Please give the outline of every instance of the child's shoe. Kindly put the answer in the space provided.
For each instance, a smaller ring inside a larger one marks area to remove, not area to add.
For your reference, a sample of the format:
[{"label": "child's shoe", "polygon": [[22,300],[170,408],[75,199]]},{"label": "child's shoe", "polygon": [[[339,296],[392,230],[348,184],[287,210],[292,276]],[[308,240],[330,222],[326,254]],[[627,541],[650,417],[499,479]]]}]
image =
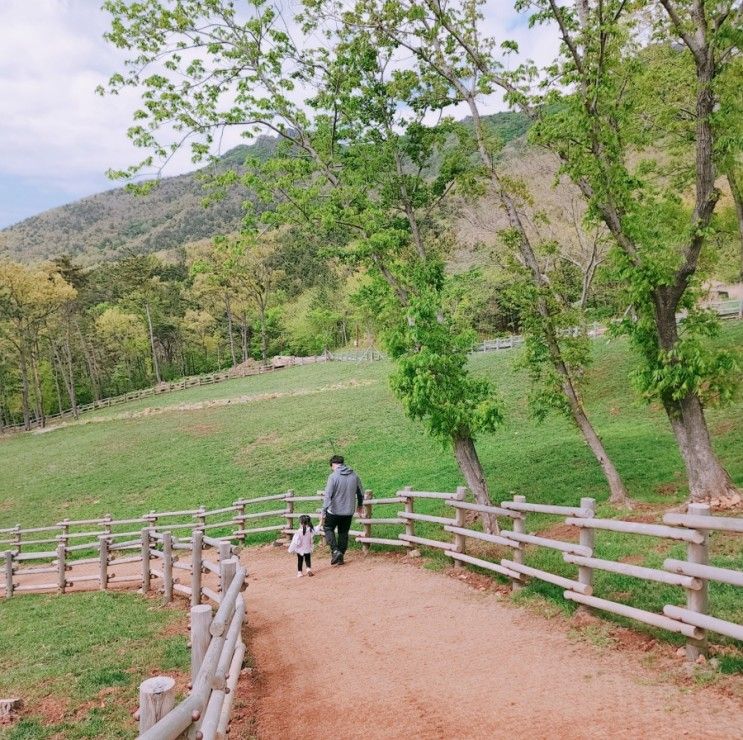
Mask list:
[{"label": "child's shoe", "polygon": [[304,575],[303,574],[300,570],[298,573],[297,571],[297,577],[300,578]]},{"label": "child's shoe", "polygon": [[307,571],[307,576],[312,577],[314,576],[313,570],[309,569]]}]

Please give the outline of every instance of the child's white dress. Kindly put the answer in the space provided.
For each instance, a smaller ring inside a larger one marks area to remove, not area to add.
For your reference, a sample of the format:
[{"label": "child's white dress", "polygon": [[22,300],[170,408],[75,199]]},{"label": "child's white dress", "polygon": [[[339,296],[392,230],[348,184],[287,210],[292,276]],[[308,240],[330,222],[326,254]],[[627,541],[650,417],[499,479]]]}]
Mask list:
[{"label": "child's white dress", "polygon": [[319,534],[317,530],[307,527],[305,532],[303,533],[301,525],[300,527],[294,534],[288,549],[288,553],[295,553],[298,555],[303,555],[313,553],[313,537]]}]

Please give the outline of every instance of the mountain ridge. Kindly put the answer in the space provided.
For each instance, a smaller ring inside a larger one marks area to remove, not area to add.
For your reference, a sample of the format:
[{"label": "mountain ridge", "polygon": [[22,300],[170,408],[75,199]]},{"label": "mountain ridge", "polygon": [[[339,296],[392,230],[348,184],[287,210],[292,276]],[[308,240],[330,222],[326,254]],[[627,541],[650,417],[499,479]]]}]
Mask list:
[{"label": "mountain ridge", "polygon": [[[124,187],[110,189],[43,212],[0,230],[0,255],[24,262],[36,262],[67,254],[81,264],[88,265],[114,260],[127,253],[150,253],[171,250],[238,228],[244,212],[243,205],[252,195],[244,186],[232,187],[218,200],[204,207],[205,192],[201,181],[214,164],[194,171],[161,179],[156,187],[145,197],[134,194]],[[276,145],[277,137],[258,136],[253,143],[240,145],[224,153],[216,167],[240,167],[248,155],[263,158],[270,156]],[[503,112],[487,117],[488,123],[505,144],[523,136],[528,129],[529,121],[519,113]]]}]

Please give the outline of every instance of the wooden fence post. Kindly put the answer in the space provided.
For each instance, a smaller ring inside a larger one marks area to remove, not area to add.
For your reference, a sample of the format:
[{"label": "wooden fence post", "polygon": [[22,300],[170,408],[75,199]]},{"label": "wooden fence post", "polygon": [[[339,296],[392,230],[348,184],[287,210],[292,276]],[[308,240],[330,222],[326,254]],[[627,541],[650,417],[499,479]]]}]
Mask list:
[{"label": "wooden fence post", "polygon": [[104,518],[103,525],[105,534],[110,535],[112,532],[112,528],[111,521],[114,519],[110,513],[104,515],[103,520]]},{"label": "wooden fence post", "polygon": [[147,594],[150,589],[151,572],[150,571],[150,549],[151,545],[150,540],[150,532],[149,528],[143,528],[141,531],[141,546],[142,568],[142,590],[143,594]]},{"label": "wooden fence post", "polygon": [[193,608],[201,604],[202,564],[203,532],[199,530],[193,530],[192,535],[192,572],[191,587],[192,591],[191,598],[191,604]]},{"label": "wooden fence post", "polygon": [[[405,498],[405,513],[414,513],[414,498],[408,494],[412,489],[411,485],[403,488],[403,495]],[[410,519],[405,519],[405,534],[409,536],[415,536],[415,529],[414,520]],[[415,545],[412,541],[407,543],[408,548],[415,549]]]},{"label": "wooden fence post", "polygon": [[212,607],[207,604],[193,606],[190,611],[191,617],[191,672],[192,686],[200,669],[211,639],[209,628],[212,620]]},{"label": "wooden fence post", "polygon": [[168,531],[163,532],[163,568],[164,594],[163,599],[166,604],[171,602],[173,598],[173,563],[172,534]]},{"label": "wooden fence post", "polygon": [[[369,520],[372,516],[372,504],[366,502],[370,502],[373,498],[373,492],[367,489],[364,493],[363,517]],[[363,526],[363,536],[369,539],[372,535],[372,524],[365,523]],[[368,555],[370,548],[370,543],[362,543],[362,551],[364,555]]]},{"label": "wooden fence post", "polygon": [[237,558],[232,557],[220,561],[220,590],[223,595],[226,593],[235,576],[238,562]]},{"label": "wooden fence post", "polygon": [[5,552],[5,568],[6,598],[12,597],[14,589],[13,574],[13,551],[9,550]]},{"label": "wooden fence post", "polygon": [[[525,512],[515,512],[520,515],[512,519],[512,532],[520,534],[525,534],[525,519],[526,515]],[[513,550],[513,561],[518,564],[523,565],[523,546]],[[519,579],[512,579],[511,586],[513,592],[518,591],[523,587],[523,580]],[[526,503],[526,497],[523,495],[514,495],[513,500],[519,503]]]},{"label": "wooden fence post", "polygon": [[144,681],[140,684],[139,701],[139,730],[140,734],[150,729],[176,706],[176,690],[175,679],[167,676],[155,676]]},{"label": "wooden fence post", "polygon": [[[465,537],[460,534],[454,534],[452,550],[458,553],[465,553]],[[461,528],[465,527],[465,510],[460,508],[455,508],[455,526]],[[454,501],[464,501],[468,488],[461,486],[456,489]],[[455,559],[454,562],[455,567],[460,568],[464,567],[464,562]]]},{"label": "wooden fence post", "polygon": [[22,541],[21,525],[17,523],[14,528],[13,535],[15,551],[17,553],[21,553]]},{"label": "wooden fence post", "polygon": [[58,593],[63,594],[65,593],[65,588],[67,584],[66,575],[66,540],[62,540],[57,544],[58,586]]},{"label": "wooden fence post", "polygon": [[234,503],[236,510],[234,521],[237,530],[243,530],[242,541],[242,545],[247,545],[247,535],[244,531],[246,527],[246,521],[245,517],[246,509],[246,503],[242,498]]},{"label": "wooden fence post", "polygon": [[206,515],[205,517],[206,510],[203,504],[201,504],[198,509],[197,513],[194,515],[197,520],[197,526],[203,530],[206,525]]},{"label": "wooden fence post", "polygon": [[[286,506],[285,513],[287,514],[286,519],[286,530],[294,530],[294,522],[293,517],[287,515],[294,514],[294,502],[291,500],[294,495],[294,490],[288,490],[286,496]],[[291,542],[292,534],[286,534],[286,540]]]},{"label": "wooden fence post", "polygon": [[[708,582],[702,578],[702,586],[700,590],[686,589],[686,596],[687,609],[703,614],[708,613]],[[687,561],[691,563],[708,565],[708,552],[709,532],[705,530],[699,530],[704,537],[704,542],[701,544],[687,543]],[[707,640],[706,636],[698,640],[688,639],[686,646],[686,656],[688,660],[695,660],[701,655],[707,655]],[[687,511],[688,515],[710,516],[710,506],[706,504],[690,503]]]},{"label": "wooden fence post", "polygon": [[109,545],[110,543],[106,535],[99,535],[99,548],[100,552],[99,563],[99,586],[101,590],[106,590],[108,585],[108,572],[109,550]]},{"label": "wooden fence post", "polygon": [[[595,531],[589,527],[579,527],[579,544],[588,547],[593,552],[595,541]],[[592,579],[593,569],[586,566],[579,566],[578,571],[578,581],[592,588]],[[580,508],[595,513],[596,501],[592,498],[581,498]],[[578,608],[585,611],[588,609],[582,606]]]}]

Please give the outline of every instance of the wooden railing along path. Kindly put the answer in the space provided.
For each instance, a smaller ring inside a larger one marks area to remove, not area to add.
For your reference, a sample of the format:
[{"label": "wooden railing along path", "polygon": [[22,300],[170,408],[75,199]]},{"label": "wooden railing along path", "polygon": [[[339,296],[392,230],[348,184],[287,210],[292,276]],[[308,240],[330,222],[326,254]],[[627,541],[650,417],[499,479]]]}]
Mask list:
[{"label": "wooden railing along path", "polygon": [[[386,498],[376,498],[367,490],[362,514],[351,534],[367,553],[375,545],[407,548],[423,547],[441,549],[457,566],[472,565],[506,577],[517,590],[531,577],[562,587],[564,598],[588,608],[606,611],[687,637],[687,656],[692,660],[705,651],[708,630],[743,642],[743,625],[709,614],[708,583],[715,582],[743,586],[742,571],[711,566],[708,561],[709,532],[743,533],[743,518],[711,516],[707,506],[691,504],[688,514],[666,513],[662,525],[595,517],[595,500],[584,497],[576,507],[528,503],[522,495],[493,507],[467,501],[467,488],[460,487],[454,493],[417,491],[407,487]],[[80,584],[106,589],[119,584],[151,591],[153,578],[159,581],[165,603],[180,595],[191,602],[192,688],[189,697],[176,707],[174,683],[165,676],[143,682],[139,720],[143,737],[170,740],[187,731],[189,737],[225,738],[244,649],[240,635],[245,613],[243,597],[246,573],[237,559],[237,543],[244,544],[273,532],[289,538],[296,529],[296,521],[304,512],[317,519],[322,494],[298,495],[291,492],[239,500],[223,508],[150,513],[131,519],[102,518],[64,521],[43,527],[0,529],[0,552],[4,550],[5,577],[0,589],[8,598],[22,592],[64,592]],[[604,530],[686,543],[686,559],[665,559],[662,570],[594,557],[596,538]],[[594,573],[597,569],[682,588],[687,598],[685,607],[667,603],[659,614],[594,594]],[[577,543],[527,533],[526,521],[529,513],[558,516],[578,533]],[[564,562],[576,568],[573,578],[526,565],[524,556],[529,546],[561,551]],[[467,554],[467,543],[473,540],[509,548],[512,554],[507,558],[488,559]],[[509,520],[511,526],[493,535],[467,521],[467,512]],[[436,500],[452,512],[444,517],[415,511],[417,501]],[[436,537],[422,536],[415,530],[419,524],[436,530]],[[137,574],[115,574],[118,567],[139,567]],[[211,548],[219,555],[217,561],[204,556]],[[181,550],[190,556],[190,562],[179,562]],[[387,530],[385,536],[374,535],[380,526]],[[44,575],[55,575],[53,580],[37,582]],[[212,607],[204,599],[219,607],[212,619]],[[390,527],[401,529],[390,536]]]}]

